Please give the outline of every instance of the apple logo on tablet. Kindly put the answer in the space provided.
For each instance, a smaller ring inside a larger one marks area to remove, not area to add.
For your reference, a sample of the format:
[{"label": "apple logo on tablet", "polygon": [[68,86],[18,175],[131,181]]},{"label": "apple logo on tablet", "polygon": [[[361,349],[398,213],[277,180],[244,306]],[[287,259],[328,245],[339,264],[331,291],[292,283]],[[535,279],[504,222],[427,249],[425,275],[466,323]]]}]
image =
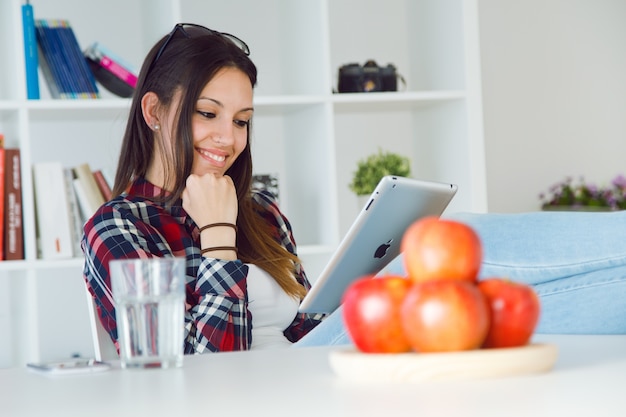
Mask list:
[{"label": "apple logo on tablet", "polygon": [[376,258],[383,258],[387,253],[387,252],[391,245],[392,239],[390,239],[387,243],[381,244],[376,250],[374,254],[375,259]]}]

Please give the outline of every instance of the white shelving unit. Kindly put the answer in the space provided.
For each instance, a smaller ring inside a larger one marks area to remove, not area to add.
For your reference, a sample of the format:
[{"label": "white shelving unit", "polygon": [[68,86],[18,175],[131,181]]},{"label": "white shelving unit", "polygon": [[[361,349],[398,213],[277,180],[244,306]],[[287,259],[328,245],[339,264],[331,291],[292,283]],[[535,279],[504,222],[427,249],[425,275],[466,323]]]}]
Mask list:
[{"label": "white shelving unit", "polygon": [[[486,211],[486,195],[476,0],[391,0],[384,2],[349,0],[237,0],[228,2],[201,0],[109,0],[105,6],[79,0],[32,0],[36,18],[68,18],[83,48],[98,40],[138,67],[149,48],[177,22],[191,22],[238,35],[247,42],[259,71],[252,145],[256,172],[278,173],[280,180],[281,206],[290,219],[309,278],[313,281],[360,209],[348,186],[357,161],[381,148],[410,156],[414,177],[457,183],[460,191],[448,210]],[[0,367],[18,365],[35,360],[50,360],[75,354],[92,355],[82,280],[82,258],[55,263],[37,260],[31,164],[55,159],[70,167],[87,161],[92,167],[114,171],[129,102],[102,90],[101,100],[50,100],[45,83],[40,76],[41,100],[26,101],[20,0],[5,0],[0,5],[0,127],[8,146],[22,148],[23,205],[26,260],[0,264]],[[381,65],[395,64],[408,83],[404,91],[366,94],[333,94],[339,66],[352,62],[362,63],[373,58]]]}]

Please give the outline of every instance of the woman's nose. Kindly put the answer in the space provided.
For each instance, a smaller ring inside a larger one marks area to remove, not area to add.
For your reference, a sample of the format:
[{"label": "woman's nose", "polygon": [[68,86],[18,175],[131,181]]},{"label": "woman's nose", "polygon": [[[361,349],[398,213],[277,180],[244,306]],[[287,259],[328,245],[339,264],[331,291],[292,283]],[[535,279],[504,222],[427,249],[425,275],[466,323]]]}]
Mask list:
[{"label": "woman's nose", "polygon": [[218,130],[214,137],[216,142],[223,145],[232,144],[234,141],[234,127],[232,122],[224,122],[219,124]]}]

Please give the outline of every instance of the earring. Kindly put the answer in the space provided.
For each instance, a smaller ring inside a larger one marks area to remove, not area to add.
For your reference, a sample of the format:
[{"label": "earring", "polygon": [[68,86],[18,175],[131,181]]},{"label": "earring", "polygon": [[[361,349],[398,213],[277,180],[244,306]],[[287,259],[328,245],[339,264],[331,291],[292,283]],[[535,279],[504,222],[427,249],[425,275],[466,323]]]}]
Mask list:
[{"label": "earring", "polygon": [[156,131],[160,130],[160,126],[159,124],[155,124],[154,126],[153,124],[153,129]]}]

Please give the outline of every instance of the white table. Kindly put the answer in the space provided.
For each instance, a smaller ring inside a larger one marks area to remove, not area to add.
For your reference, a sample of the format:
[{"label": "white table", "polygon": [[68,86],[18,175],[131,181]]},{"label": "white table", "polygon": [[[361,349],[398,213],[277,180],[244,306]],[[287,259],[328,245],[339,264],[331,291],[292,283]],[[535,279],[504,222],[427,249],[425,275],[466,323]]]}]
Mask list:
[{"label": "white table", "polygon": [[547,373],[523,376],[465,381],[403,384],[389,383],[353,383],[340,379],[333,374],[328,363],[329,348],[309,348],[186,356],[183,368],[166,370],[127,370],[115,369],[99,374],[46,377],[23,368],[0,370],[0,417],[25,416],[151,416],[318,416],[392,417],[403,416],[475,416],[479,417],[542,416],[626,416],[626,336],[538,336],[537,341],[555,343],[559,348],[559,358],[554,369]]}]

